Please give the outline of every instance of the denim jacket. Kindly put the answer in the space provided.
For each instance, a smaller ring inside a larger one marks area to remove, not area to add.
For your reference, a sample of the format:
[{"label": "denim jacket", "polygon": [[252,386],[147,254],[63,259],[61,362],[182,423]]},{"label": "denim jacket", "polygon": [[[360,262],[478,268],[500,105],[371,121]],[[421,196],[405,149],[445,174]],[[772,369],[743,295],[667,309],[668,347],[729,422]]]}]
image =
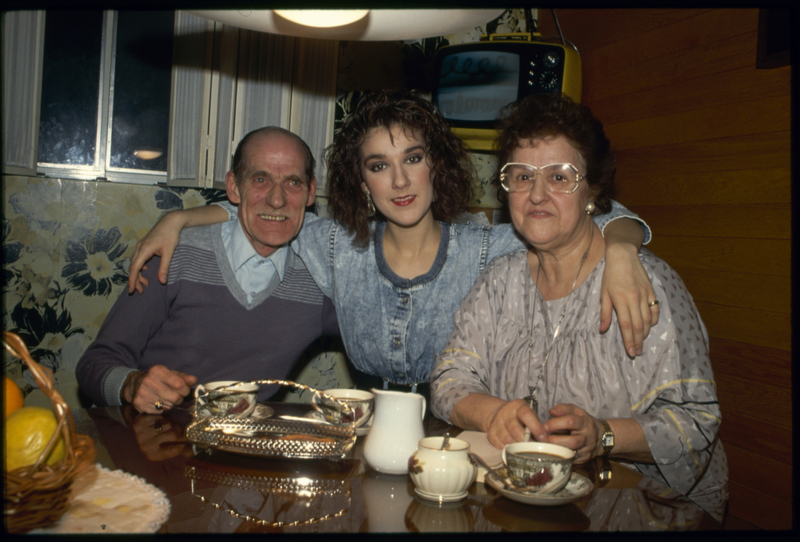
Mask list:
[{"label": "denim jacket", "polygon": [[[428,382],[435,355],[441,351],[453,330],[455,312],[486,265],[497,257],[528,248],[510,224],[487,226],[471,223],[443,223],[440,245],[433,265],[428,272],[412,280],[399,277],[387,265],[383,251],[384,222],[374,223],[370,245],[363,250],[352,245],[352,236],[337,222],[307,213],[300,233],[291,245],[301,258],[322,292],[333,300],[347,356],[357,370],[400,384]],[[649,226],[615,201],[610,213],[594,217],[601,230],[615,218],[629,217],[639,221],[645,231],[645,244],[650,238]],[[235,209],[224,204],[230,215],[236,213]]]}]

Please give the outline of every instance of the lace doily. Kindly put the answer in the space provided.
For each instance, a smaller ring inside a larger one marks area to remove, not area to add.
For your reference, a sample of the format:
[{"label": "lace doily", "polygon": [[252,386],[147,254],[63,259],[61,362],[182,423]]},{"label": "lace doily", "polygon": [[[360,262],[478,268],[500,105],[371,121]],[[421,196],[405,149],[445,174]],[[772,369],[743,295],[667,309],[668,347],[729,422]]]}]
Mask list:
[{"label": "lace doily", "polygon": [[74,494],[69,508],[57,523],[49,527],[30,531],[33,534],[78,533],[154,533],[167,521],[171,511],[170,502],[163,492],[139,477],[119,470],[111,471],[97,464],[97,477],[84,487],[74,487]]}]

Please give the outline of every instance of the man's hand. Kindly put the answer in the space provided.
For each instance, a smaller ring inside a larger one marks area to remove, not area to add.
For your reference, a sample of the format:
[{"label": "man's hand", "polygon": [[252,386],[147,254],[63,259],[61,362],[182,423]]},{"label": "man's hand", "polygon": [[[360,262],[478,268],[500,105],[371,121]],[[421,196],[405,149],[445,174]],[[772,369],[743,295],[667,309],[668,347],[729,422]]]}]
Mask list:
[{"label": "man's hand", "polygon": [[649,303],[656,299],[654,289],[633,245],[625,244],[608,244],[606,248],[606,264],[601,287],[601,316],[600,333],[607,332],[612,322],[612,305],[617,314],[619,324],[626,350],[629,356],[633,357],[642,353],[642,345],[652,326],[657,324],[660,312],[657,304],[651,307]]},{"label": "man's hand", "polygon": [[132,427],[137,441],[141,450],[150,461],[163,461],[182,454],[189,457],[194,454],[184,434],[184,428],[178,423],[163,416],[144,415],[133,418]]},{"label": "man's hand", "polygon": [[161,411],[154,406],[158,401],[163,404],[163,410],[169,410],[170,406],[181,403],[186,396],[191,392],[190,387],[198,381],[195,376],[172,370],[162,365],[157,365],[146,371],[135,371],[128,376],[122,388],[122,398],[124,402],[132,404],[138,412],[155,414]]}]

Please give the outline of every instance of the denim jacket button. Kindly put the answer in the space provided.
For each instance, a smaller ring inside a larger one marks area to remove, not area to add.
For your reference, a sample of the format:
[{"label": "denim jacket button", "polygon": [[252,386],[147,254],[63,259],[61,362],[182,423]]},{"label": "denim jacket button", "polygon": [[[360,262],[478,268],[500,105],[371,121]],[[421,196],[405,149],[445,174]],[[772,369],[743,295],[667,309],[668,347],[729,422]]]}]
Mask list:
[{"label": "denim jacket button", "polygon": [[401,343],[401,339],[399,337],[395,337],[393,341],[395,346],[399,346]]},{"label": "denim jacket button", "polygon": [[402,299],[402,303],[405,307],[407,305],[409,300],[409,296],[403,296]]}]

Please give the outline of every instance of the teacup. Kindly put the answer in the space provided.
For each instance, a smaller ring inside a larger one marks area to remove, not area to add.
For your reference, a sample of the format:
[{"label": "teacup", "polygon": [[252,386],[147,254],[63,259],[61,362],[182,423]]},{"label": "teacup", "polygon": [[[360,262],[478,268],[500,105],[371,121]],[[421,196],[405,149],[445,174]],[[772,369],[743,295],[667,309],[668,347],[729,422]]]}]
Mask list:
[{"label": "teacup", "polygon": [[247,382],[231,381],[218,381],[199,385],[195,388],[195,396],[197,400],[197,411],[200,416],[233,417],[238,418],[250,416],[254,411],[257,405],[258,385]]},{"label": "teacup", "polygon": [[454,438],[449,439],[446,447],[442,449],[444,437],[428,437],[420,440],[418,449],[409,459],[409,473],[416,488],[416,494],[423,498],[440,502],[452,502],[466,498],[468,489],[476,479],[477,469],[468,458],[469,444],[465,441]]},{"label": "teacup", "polygon": [[536,442],[519,442],[504,446],[502,453],[502,460],[508,468],[509,476],[516,487],[527,492],[541,494],[552,494],[563,488],[569,480],[574,460],[577,452],[562,446],[548,443]]},{"label": "teacup", "polygon": [[330,423],[337,425],[354,424],[355,428],[361,427],[371,418],[374,408],[374,396],[371,392],[354,389],[329,389],[321,392],[351,407],[352,411],[348,412],[341,403],[328,399],[318,394],[313,395],[312,406]]}]

